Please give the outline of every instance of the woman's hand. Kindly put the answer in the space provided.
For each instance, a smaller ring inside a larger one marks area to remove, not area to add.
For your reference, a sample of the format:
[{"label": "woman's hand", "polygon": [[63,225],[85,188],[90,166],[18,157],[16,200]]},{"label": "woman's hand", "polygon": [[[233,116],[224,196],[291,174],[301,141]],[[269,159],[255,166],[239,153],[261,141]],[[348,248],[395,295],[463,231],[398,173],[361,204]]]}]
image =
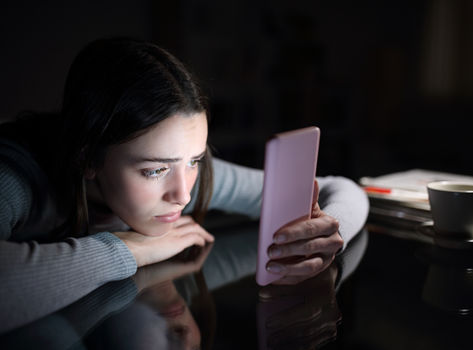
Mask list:
[{"label": "woman's hand", "polygon": [[188,247],[195,245],[203,247],[206,243],[214,241],[214,237],[198,224],[189,216],[183,216],[176,221],[174,226],[169,232],[162,236],[157,237],[147,236],[132,231],[122,232],[114,232],[114,234],[124,242],[130,250],[134,257],[139,267],[159,262],[167,259],[181,252]]},{"label": "woman's hand", "polygon": [[318,197],[319,191],[317,181],[315,181],[314,200],[312,211],[310,219],[295,222],[285,226],[278,230],[274,236],[274,244],[269,247],[268,253],[272,260],[268,262],[267,268],[269,272],[281,275],[281,279],[277,280],[272,284],[295,284],[312,277],[325,270],[332,262],[336,254],[343,247],[343,240],[338,232],[339,228],[337,220],[332,217],[325,214],[320,208],[318,202]]}]

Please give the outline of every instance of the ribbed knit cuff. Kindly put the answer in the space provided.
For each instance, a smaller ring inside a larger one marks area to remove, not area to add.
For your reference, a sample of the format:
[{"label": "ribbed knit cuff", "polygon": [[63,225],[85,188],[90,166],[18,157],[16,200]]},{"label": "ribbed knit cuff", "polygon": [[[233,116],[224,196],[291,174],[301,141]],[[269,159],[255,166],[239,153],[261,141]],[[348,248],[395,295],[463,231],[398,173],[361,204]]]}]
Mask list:
[{"label": "ribbed knit cuff", "polygon": [[101,232],[94,235],[93,237],[107,245],[112,246],[116,251],[120,259],[123,263],[124,270],[120,272],[120,277],[125,278],[129,277],[135,274],[137,270],[137,264],[135,259],[131,252],[123,241],[113,234],[109,232]]}]

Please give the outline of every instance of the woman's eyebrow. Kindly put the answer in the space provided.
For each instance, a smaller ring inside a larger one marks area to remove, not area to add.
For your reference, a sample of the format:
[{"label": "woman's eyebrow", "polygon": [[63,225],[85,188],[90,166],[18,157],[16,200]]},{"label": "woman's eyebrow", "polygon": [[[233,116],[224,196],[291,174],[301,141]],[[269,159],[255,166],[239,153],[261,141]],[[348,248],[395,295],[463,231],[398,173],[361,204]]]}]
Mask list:
[{"label": "woman's eyebrow", "polygon": [[[149,157],[143,157],[141,158],[135,158],[133,161],[136,163],[152,162],[161,163],[174,163],[182,160],[182,158],[169,158]],[[205,155],[206,151],[204,150],[203,152],[191,158],[192,159],[197,159],[201,158]]]},{"label": "woman's eyebrow", "polygon": [[191,158],[192,159],[196,159],[203,158],[205,156],[206,152],[206,150],[204,150],[204,151],[197,155]]}]

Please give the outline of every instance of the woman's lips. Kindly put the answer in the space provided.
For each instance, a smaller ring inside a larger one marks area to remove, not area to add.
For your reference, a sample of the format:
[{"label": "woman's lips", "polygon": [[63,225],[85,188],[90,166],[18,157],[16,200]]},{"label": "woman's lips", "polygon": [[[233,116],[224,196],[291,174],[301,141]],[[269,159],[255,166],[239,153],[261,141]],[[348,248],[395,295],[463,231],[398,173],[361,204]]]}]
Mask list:
[{"label": "woman's lips", "polygon": [[174,212],[168,213],[164,215],[159,216],[155,216],[155,217],[158,221],[166,223],[170,223],[176,221],[181,215],[181,211],[176,211],[178,212]]}]

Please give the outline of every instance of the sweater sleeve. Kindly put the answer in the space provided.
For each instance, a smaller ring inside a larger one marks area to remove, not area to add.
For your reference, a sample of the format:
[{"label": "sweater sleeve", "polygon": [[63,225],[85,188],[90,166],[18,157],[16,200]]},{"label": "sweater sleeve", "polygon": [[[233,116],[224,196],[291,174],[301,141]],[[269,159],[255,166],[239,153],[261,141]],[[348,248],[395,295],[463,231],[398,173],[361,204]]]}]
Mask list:
[{"label": "sweater sleeve", "polygon": [[[213,162],[214,172],[214,191],[210,205],[210,209],[219,209],[230,212],[248,215],[253,218],[258,218],[260,214],[264,174],[262,170],[253,169],[223,161],[215,158]],[[345,242],[343,247],[362,229],[368,216],[369,204],[367,196],[357,184],[348,178],[330,176],[317,178],[319,185],[319,203],[323,211],[338,220],[340,225],[340,233]]]},{"label": "sweater sleeve", "polygon": [[26,179],[16,172],[5,163],[0,163],[0,284],[0,333],[29,322],[61,308],[80,298],[106,282],[126,278],[136,272],[136,261],[124,243],[111,233],[104,232],[81,238],[69,238],[61,242],[44,244],[40,244],[35,241],[13,242],[14,228],[27,218],[32,200],[32,192]]},{"label": "sweater sleeve", "polygon": [[214,176],[214,180],[213,193],[209,208],[212,209],[218,209],[223,211],[247,215],[252,218],[258,218],[260,214],[263,185],[263,171],[242,166],[214,158],[213,162]]},{"label": "sweater sleeve", "polygon": [[27,185],[26,179],[19,174],[5,162],[0,159],[0,239],[4,240],[10,238],[13,229],[19,225],[27,219],[29,210],[32,205],[32,196],[33,196],[31,187]]},{"label": "sweater sleeve", "polygon": [[327,176],[329,177],[318,178],[319,188],[319,204],[322,210],[327,214],[335,218],[339,221],[339,231],[344,241],[343,249],[345,249],[348,243],[352,240],[355,235],[361,231],[364,226],[368,216],[369,206],[369,202],[366,194],[356,183],[349,179],[343,177]]}]

